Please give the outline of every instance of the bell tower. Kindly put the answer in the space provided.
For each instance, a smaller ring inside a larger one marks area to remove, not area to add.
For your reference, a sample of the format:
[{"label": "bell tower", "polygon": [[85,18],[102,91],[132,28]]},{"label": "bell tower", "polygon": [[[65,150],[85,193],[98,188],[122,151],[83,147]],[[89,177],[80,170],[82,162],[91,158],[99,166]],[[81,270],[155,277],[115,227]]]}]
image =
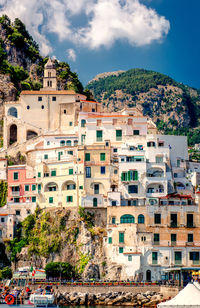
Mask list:
[{"label": "bell tower", "polygon": [[55,66],[52,60],[49,58],[47,62],[44,67],[44,71],[43,86],[43,90],[47,90],[52,91],[50,90],[54,91],[57,90],[57,84],[56,71]]}]

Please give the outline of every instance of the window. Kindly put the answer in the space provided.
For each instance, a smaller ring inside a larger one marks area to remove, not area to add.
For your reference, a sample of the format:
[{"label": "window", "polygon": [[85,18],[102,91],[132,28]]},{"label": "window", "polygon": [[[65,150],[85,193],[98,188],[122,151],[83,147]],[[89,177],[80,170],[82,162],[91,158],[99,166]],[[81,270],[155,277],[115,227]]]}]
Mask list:
[{"label": "window", "polygon": [[138,179],[138,171],[134,170],[129,170],[128,173],[128,181],[137,181]]},{"label": "window", "polygon": [[16,210],[16,216],[20,216],[21,212],[20,214],[20,210]]},{"label": "window", "polygon": [[97,207],[97,202],[98,204],[97,198],[93,198],[93,207]]},{"label": "window", "polygon": [[49,173],[47,172],[45,172],[44,175],[44,177],[49,177]]},{"label": "window", "polygon": [[25,185],[25,191],[29,191],[29,185]]},{"label": "window", "polygon": [[87,120],[82,119],[81,122],[81,127],[85,127],[86,121]]},{"label": "window", "polygon": [[27,107],[27,110],[31,109],[30,108],[29,104]]},{"label": "window", "polygon": [[135,220],[134,216],[127,214],[124,215],[120,217],[120,222],[121,224],[126,223],[134,223],[135,221]]},{"label": "window", "polygon": [[176,234],[171,234],[171,244],[174,245],[176,244],[177,236]]},{"label": "window", "polygon": [[96,141],[100,142],[101,140],[102,142],[102,138],[103,134],[102,130],[97,130],[96,133]]},{"label": "window", "polygon": [[158,252],[152,252],[152,264],[157,264],[158,262]]},{"label": "window", "polygon": [[81,135],[81,144],[82,146],[85,142],[85,139],[86,135]]},{"label": "window", "polygon": [[42,97],[38,97],[38,101],[42,101]]},{"label": "window", "polygon": [[41,109],[44,109],[44,105],[43,106],[42,104]]},{"label": "window", "polygon": [[48,154],[45,154],[44,157],[44,159],[48,159]]},{"label": "window", "polygon": [[20,198],[14,198],[14,203],[20,203]]},{"label": "window", "polygon": [[41,190],[41,184],[38,184],[38,192],[42,191]]},{"label": "window", "polygon": [[193,214],[187,214],[187,227],[189,228],[194,227],[193,216]]},{"label": "window", "polygon": [[18,172],[14,172],[13,174],[13,178],[14,180],[18,180],[19,173]]},{"label": "window", "polygon": [[156,146],[155,142],[151,141],[153,142],[147,142],[147,147],[155,147]]},{"label": "window", "polygon": [[116,149],[115,147],[113,150],[114,153],[117,153],[118,151],[117,147]]},{"label": "window", "polygon": [[112,206],[116,206],[117,204],[118,203],[114,200],[112,200],[111,204]]},{"label": "window", "polygon": [[182,264],[182,252],[180,251],[176,251],[175,253],[174,251],[175,265],[179,265]]},{"label": "window", "polygon": [[51,176],[56,176],[56,170],[52,170],[51,172]]},{"label": "window", "polygon": [[180,167],[180,164],[181,162],[179,158],[177,161],[177,167]]},{"label": "window", "polygon": [[105,166],[101,166],[100,169],[101,174],[105,174],[105,169],[106,171]]},{"label": "window", "polygon": [[50,141],[47,141],[47,145],[50,145]]},{"label": "window", "polygon": [[92,108],[92,112],[95,112],[95,110],[96,109]]},{"label": "window", "polygon": [[122,183],[123,181],[127,181],[128,180],[128,176],[127,172],[122,172],[121,175],[121,179]]},{"label": "window", "polygon": [[138,224],[144,224],[145,220],[143,213],[142,215],[141,213],[138,217]]},{"label": "window", "polygon": [[112,224],[116,224],[116,217],[112,217]]},{"label": "window", "polygon": [[138,185],[129,185],[128,188],[128,193],[131,194],[137,194],[138,192]]},{"label": "window", "polygon": [[111,244],[112,244],[112,237],[108,237],[108,243]]},{"label": "window", "polygon": [[91,178],[91,167],[86,167],[86,178]]},{"label": "window", "polygon": [[199,257],[200,253],[199,251],[192,251],[194,252],[190,252],[189,255],[189,259],[192,260],[194,265],[199,264],[200,255]]},{"label": "window", "polygon": [[116,141],[121,141],[122,139],[122,130],[116,130]]},{"label": "window", "polygon": [[133,135],[139,135],[140,133],[140,131],[138,130],[133,130]]},{"label": "window", "polygon": [[66,114],[66,109],[64,109],[64,114]]},{"label": "window", "polygon": [[119,243],[124,243],[124,232],[119,232]]},{"label": "window", "polygon": [[53,197],[49,197],[49,203],[52,204],[53,202]]},{"label": "window", "polygon": [[79,189],[82,190],[83,188],[82,184],[80,187],[79,185]]},{"label": "window", "polygon": [[160,213],[156,213],[155,215],[154,213],[154,224],[161,224],[161,214]]},{"label": "window", "polygon": [[156,233],[154,233],[154,240],[153,238],[154,244],[157,244],[158,245],[160,241],[160,234]]},{"label": "window", "polygon": [[76,185],[74,184],[68,184],[67,186],[67,190],[75,190],[76,189]]},{"label": "window", "polygon": [[73,124],[73,122],[71,120],[69,123],[69,126],[72,126]]},{"label": "window", "polygon": [[32,202],[36,202],[36,196],[33,196],[32,198]]},{"label": "window", "polygon": [[106,157],[105,153],[100,153],[100,161],[105,161],[105,157]]},{"label": "window", "polygon": [[68,203],[73,202],[73,196],[67,196],[66,200],[68,201],[66,202],[70,202]]},{"label": "window", "polygon": [[67,140],[66,143],[67,146],[71,146],[71,140]]},{"label": "window", "polygon": [[90,153],[85,153],[85,161],[90,161]]},{"label": "window", "polygon": [[188,234],[188,238],[187,241],[189,242],[193,242],[193,234]]},{"label": "window", "polygon": [[73,175],[73,168],[70,168],[69,171],[69,175]]},{"label": "window", "polygon": [[1,218],[1,222],[4,223],[5,222],[5,218]]},{"label": "window", "polygon": [[116,168],[114,171],[114,174],[118,174],[118,170]]},{"label": "window", "polygon": [[177,214],[173,214],[173,212],[170,216],[171,220],[170,218],[171,221],[170,226],[173,227],[177,227]]},{"label": "window", "polygon": [[99,184],[94,184],[94,194],[99,194]]},{"label": "window", "polygon": [[132,261],[132,255],[128,255],[128,261]]},{"label": "window", "polygon": [[56,101],[56,97],[52,97],[52,101]]},{"label": "window", "polygon": [[119,253],[123,253],[124,249],[123,247],[119,247]]},{"label": "window", "polygon": [[163,157],[161,156],[156,156],[156,163],[163,163]]},{"label": "window", "polygon": [[60,146],[65,146],[65,140],[61,140],[60,142]]}]

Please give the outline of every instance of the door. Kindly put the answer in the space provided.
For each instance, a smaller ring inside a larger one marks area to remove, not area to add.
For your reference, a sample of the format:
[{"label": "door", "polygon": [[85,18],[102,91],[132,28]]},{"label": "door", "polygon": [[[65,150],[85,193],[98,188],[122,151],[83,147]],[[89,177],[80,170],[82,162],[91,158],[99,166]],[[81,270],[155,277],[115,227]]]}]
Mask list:
[{"label": "door", "polygon": [[151,272],[152,271],[148,270],[146,272],[146,281],[150,282],[151,280]]}]

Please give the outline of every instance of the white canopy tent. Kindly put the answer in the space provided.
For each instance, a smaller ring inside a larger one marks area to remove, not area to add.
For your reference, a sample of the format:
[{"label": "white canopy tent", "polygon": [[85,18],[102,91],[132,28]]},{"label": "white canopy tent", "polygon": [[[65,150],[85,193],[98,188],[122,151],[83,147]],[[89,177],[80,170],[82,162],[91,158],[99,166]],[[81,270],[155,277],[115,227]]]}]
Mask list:
[{"label": "white canopy tent", "polygon": [[200,284],[196,282],[192,283],[188,283],[186,287],[182,290],[172,299],[166,302],[161,303],[156,306],[159,308],[165,308],[176,307],[183,308],[187,307],[196,308],[196,307],[200,308]]}]

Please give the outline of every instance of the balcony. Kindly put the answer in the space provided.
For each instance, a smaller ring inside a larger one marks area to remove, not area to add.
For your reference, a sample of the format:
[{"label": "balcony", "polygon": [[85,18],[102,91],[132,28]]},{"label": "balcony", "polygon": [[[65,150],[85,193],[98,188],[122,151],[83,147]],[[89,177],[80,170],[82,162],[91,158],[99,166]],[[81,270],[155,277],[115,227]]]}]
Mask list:
[{"label": "balcony", "polygon": [[181,266],[182,264],[182,260],[175,260],[175,265],[177,265]]},{"label": "balcony", "polygon": [[195,228],[196,227],[194,223],[187,223],[186,228]]},{"label": "balcony", "polygon": [[200,265],[200,260],[193,260],[192,266],[193,265]]},{"label": "balcony", "polygon": [[17,197],[15,196],[19,197],[20,195],[20,191],[12,191],[11,193],[13,197]]},{"label": "balcony", "polygon": [[160,245],[160,241],[153,241],[153,245],[157,246]]},{"label": "balcony", "polygon": [[194,244],[194,242],[186,242],[186,246],[193,246]]},{"label": "balcony", "polygon": [[175,241],[171,241],[171,246],[173,247],[177,245],[177,242]]},{"label": "balcony", "polygon": [[178,228],[178,224],[175,222],[171,222],[169,226],[171,228]]},{"label": "balcony", "polygon": [[152,265],[158,265],[158,260],[152,260]]}]

